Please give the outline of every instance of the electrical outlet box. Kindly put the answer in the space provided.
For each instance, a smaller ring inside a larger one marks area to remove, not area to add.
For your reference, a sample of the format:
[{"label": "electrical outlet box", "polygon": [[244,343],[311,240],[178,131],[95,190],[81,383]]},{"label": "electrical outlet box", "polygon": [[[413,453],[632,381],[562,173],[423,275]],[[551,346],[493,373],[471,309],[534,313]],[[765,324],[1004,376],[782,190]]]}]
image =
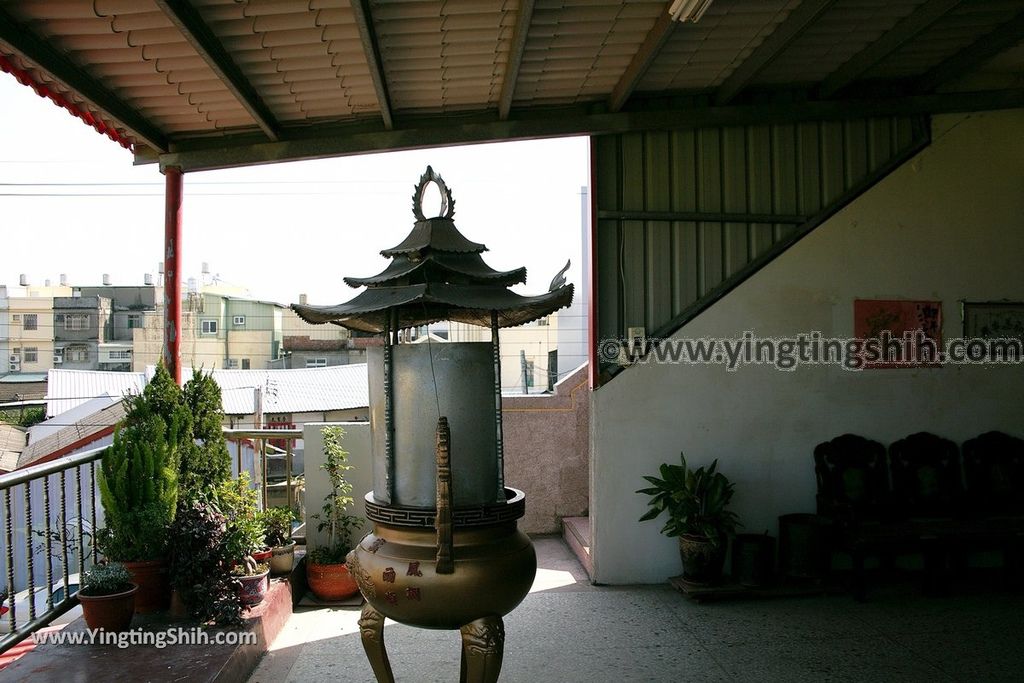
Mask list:
[{"label": "electrical outlet box", "polygon": [[645,327],[641,326],[636,327],[631,327],[627,328],[627,336],[628,342],[638,338],[641,339],[646,339],[646,334]]}]

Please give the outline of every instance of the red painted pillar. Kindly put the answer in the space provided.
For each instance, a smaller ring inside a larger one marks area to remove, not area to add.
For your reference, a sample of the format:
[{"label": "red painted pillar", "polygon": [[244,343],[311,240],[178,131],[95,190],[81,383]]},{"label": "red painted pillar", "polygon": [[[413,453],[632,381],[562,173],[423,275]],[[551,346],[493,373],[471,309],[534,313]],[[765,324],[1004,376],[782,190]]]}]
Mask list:
[{"label": "red painted pillar", "polygon": [[175,167],[169,167],[164,170],[165,178],[165,225],[164,248],[164,311],[163,362],[177,384],[181,385],[180,349],[182,318],[181,275],[181,239],[182,229],[181,212],[183,193],[182,171]]}]

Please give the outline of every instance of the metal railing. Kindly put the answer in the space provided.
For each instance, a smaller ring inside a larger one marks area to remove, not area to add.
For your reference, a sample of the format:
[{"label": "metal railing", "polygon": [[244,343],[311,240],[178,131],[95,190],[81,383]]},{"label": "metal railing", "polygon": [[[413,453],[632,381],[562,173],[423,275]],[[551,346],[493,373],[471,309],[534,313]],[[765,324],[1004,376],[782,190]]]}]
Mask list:
[{"label": "metal railing", "polygon": [[[91,535],[97,523],[96,464],[107,447],[103,447],[76,454],[0,476],[0,494],[2,498],[4,547],[8,612],[4,617],[10,629],[0,641],[0,655],[31,633],[46,625],[79,603],[76,595],[71,594],[70,573],[74,563],[80,578],[86,568],[86,537]],[[15,581],[16,548],[19,544],[23,548],[27,591],[27,620],[20,624]],[[45,574],[46,609],[38,615],[35,602],[37,594],[35,556],[40,549],[33,537],[42,535],[46,561]],[[54,585],[55,543],[59,544],[59,564],[63,590],[63,599],[54,604]],[[87,533],[83,513],[83,470],[87,470],[89,481],[88,504],[91,524]],[[18,511],[12,501],[17,501],[19,490],[23,509],[24,540],[17,539],[15,520]],[[53,478],[59,482],[58,520],[59,528],[55,530],[51,487]],[[97,561],[96,548],[90,539],[89,566]],[[73,497],[75,517],[68,519],[69,497]],[[41,493],[41,510],[37,510],[32,496]],[[33,529],[40,513],[43,519],[42,530]],[[74,496],[69,496],[69,485],[73,485]]]},{"label": "metal railing", "polygon": [[[97,483],[97,464],[107,447],[103,446],[0,476],[0,516],[3,528],[2,558],[6,566],[6,576],[0,579],[0,586],[5,585],[6,598],[0,604],[10,609],[2,618],[10,627],[0,639],[0,654],[4,653],[33,632],[45,626],[78,604],[77,595],[71,595],[71,574],[76,570],[80,580],[85,571],[99,560],[93,537],[101,511]],[[268,441],[284,440],[285,482],[287,506],[295,507],[298,484],[293,474],[294,441],[302,438],[302,429],[223,429],[226,439],[235,444],[237,472],[243,472],[242,443],[252,441],[263,508],[269,507],[268,466]],[[16,572],[23,575],[28,599],[25,604],[26,616],[19,610]],[[37,585],[36,554],[45,553],[45,589]],[[36,610],[36,598],[45,590],[45,610]],[[59,568],[62,584],[54,585],[55,563]],[[55,484],[60,489],[55,511],[52,488]],[[54,603],[54,592],[62,588],[63,599]]]}]

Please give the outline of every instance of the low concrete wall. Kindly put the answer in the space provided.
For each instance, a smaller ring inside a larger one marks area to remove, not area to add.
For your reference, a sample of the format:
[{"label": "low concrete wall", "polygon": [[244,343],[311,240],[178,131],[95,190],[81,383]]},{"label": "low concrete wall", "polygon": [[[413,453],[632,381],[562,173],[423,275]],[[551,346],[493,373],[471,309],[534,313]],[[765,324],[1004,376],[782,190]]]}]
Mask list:
[{"label": "low concrete wall", "polygon": [[519,528],[528,533],[561,533],[561,518],[568,516],[586,516],[589,505],[589,412],[587,381],[587,366],[583,365],[556,385],[554,394],[546,395],[504,397],[503,402],[503,425],[506,484],[524,491],[527,497],[526,515]]}]

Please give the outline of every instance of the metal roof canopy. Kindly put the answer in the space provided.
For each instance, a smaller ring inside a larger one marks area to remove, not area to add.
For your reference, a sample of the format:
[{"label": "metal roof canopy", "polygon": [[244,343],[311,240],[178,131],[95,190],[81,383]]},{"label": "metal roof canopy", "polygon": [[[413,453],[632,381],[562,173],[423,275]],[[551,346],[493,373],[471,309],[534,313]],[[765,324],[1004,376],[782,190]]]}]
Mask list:
[{"label": "metal roof canopy", "polygon": [[189,171],[373,152],[505,140],[750,123],[983,110],[1024,106],[1019,77],[1024,65],[1024,11],[1017,0],[715,0],[697,23],[672,21],[664,0],[275,0],[0,0],[0,66],[104,132],[133,142],[136,161]]}]

